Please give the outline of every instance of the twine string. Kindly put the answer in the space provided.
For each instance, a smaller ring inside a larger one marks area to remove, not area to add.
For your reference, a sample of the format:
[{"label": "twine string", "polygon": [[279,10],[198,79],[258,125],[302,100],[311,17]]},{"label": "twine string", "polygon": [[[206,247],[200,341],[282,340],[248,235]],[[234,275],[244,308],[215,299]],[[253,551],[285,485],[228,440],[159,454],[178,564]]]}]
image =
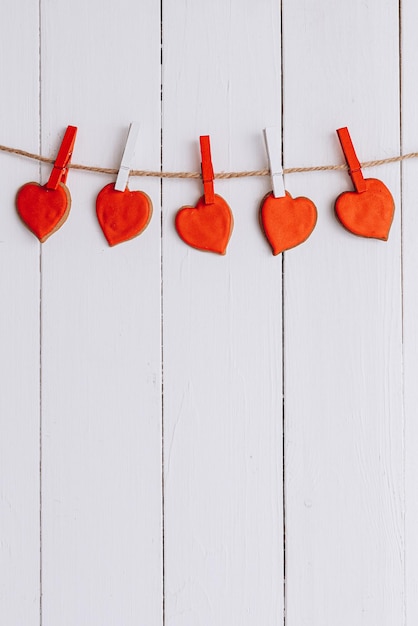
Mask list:
[{"label": "twine string", "polygon": [[[130,176],[143,177],[149,177],[173,179],[201,179],[201,172],[171,172],[140,170],[130,170]],[[329,171],[348,170],[348,166],[344,163],[339,165],[326,165],[306,167],[296,167],[283,169],[284,174],[302,173],[324,171]],[[215,173],[215,179],[225,179],[270,176],[270,171],[267,169],[255,170],[233,172],[223,172]],[[56,159],[45,157],[29,152],[23,150],[0,145],[0,151],[16,155],[35,160],[42,163],[53,164]],[[363,162],[360,164],[362,168],[374,167],[391,163],[400,162],[409,159],[418,158],[418,152],[415,152],[384,159]],[[117,175],[119,170],[112,168],[97,167],[70,163],[68,167],[72,169],[112,175]]]}]

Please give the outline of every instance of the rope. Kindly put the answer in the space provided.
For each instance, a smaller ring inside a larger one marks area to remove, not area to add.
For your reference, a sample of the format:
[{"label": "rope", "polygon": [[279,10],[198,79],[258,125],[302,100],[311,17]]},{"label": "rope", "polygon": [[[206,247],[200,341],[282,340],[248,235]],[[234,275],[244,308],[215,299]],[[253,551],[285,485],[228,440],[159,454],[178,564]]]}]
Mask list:
[{"label": "rope", "polygon": [[[130,170],[130,176],[143,177],[168,178],[183,179],[201,179],[201,173],[197,172],[170,172],[139,170]],[[307,167],[301,167],[287,168],[283,169],[283,174],[302,173],[310,172],[327,171],[348,170],[348,166],[344,164],[340,165],[327,165]],[[215,179],[225,179],[268,176],[271,172],[267,169],[255,170],[235,172],[225,172],[215,173]],[[409,159],[418,158],[418,152],[415,152],[407,154],[379,160],[362,162],[360,167],[365,168],[379,166],[390,163],[400,162]],[[28,158],[44,163],[53,164],[55,160],[51,158],[46,157],[18,149],[0,145],[0,151]],[[118,169],[98,167],[70,163],[68,167],[75,170],[87,171],[112,175],[118,175]]]}]

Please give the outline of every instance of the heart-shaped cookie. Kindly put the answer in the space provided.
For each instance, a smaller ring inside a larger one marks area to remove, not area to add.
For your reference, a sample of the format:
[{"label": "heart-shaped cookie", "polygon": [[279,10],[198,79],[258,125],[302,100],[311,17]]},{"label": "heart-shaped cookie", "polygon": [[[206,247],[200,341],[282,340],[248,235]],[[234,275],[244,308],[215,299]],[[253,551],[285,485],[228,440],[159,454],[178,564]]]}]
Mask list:
[{"label": "heart-shaped cookie", "polygon": [[59,183],[56,189],[47,189],[46,186],[42,186],[35,182],[31,182],[22,186],[19,190],[16,197],[16,205],[18,214],[27,227],[43,243],[51,235],[58,230],[67,219],[71,205],[71,198],[70,193],[67,187],[64,183]]},{"label": "heart-shaped cookie", "polygon": [[175,220],[175,224],[178,234],[185,243],[200,250],[209,251],[224,255],[233,229],[233,218],[232,213],[228,205],[221,196],[214,194],[214,202],[206,205],[204,195],[200,198],[195,207],[183,207],[177,213]]},{"label": "heart-shaped cookie", "polygon": [[390,192],[383,182],[376,179],[370,178],[364,180],[366,189],[362,192],[344,192],[337,199],[335,203],[335,211],[338,218],[342,225],[353,234],[364,237],[380,239],[386,241],[388,237],[393,218],[395,206],[393,198]]},{"label": "heart-shaped cookie", "polygon": [[315,205],[310,199],[303,197],[293,198],[287,191],[285,196],[281,197],[275,197],[271,192],[263,198],[260,208],[260,221],[265,234],[273,250],[273,255],[277,255],[302,243],[309,237],[315,227],[317,219],[317,211]]},{"label": "heart-shaped cookie", "polygon": [[152,216],[152,202],[148,195],[141,191],[131,191],[127,188],[123,191],[116,191],[112,182],[103,188],[99,193],[96,200],[96,211],[99,223],[110,247],[131,239],[141,234],[145,229],[149,223]]}]

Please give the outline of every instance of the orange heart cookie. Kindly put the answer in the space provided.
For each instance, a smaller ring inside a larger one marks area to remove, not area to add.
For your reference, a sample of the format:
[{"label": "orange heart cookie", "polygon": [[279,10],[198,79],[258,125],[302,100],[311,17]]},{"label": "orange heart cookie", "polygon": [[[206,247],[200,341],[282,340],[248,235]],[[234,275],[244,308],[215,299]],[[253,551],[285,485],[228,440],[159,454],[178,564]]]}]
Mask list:
[{"label": "orange heart cookie", "polygon": [[338,218],[342,225],[353,234],[364,237],[380,239],[386,241],[388,237],[393,218],[395,206],[393,198],[389,190],[380,180],[370,178],[364,180],[366,189],[362,192],[344,192],[337,199],[335,203],[335,211]]},{"label": "orange heart cookie", "polygon": [[100,225],[109,245],[113,246],[131,239],[141,234],[145,229],[149,223],[152,215],[152,203],[148,195],[141,191],[131,191],[127,188],[123,191],[116,191],[112,182],[103,188],[99,193],[96,200],[96,212]]},{"label": "orange heart cookie", "polygon": [[315,227],[317,219],[317,211],[315,205],[310,199],[303,197],[293,198],[287,191],[285,197],[276,197],[270,192],[263,199],[260,208],[260,219],[261,225],[275,255],[295,247],[305,241],[310,235]]},{"label": "orange heart cookie", "polygon": [[209,251],[224,255],[233,229],[233,218],[232,213],[228,205],[221,196],[214,194],[214,203],[206,204],[204,196],[201,197],[195,207],[183,207],[177,213],[175,220],[176,229],[181,239],[187,244],[200,250]]},{"label": "orange heart cookie", "polygon": [[27,227],[43,243],[51,235],[58,230],[67,219],[71,205],[71,198],[70,193],[67,187],[64,183],[59,183],[56,189],[47,189],[46,186],[42,186],[35,182],[31,182],[22,186],[17,193],[16,202],[17,211],[20,217]]}]

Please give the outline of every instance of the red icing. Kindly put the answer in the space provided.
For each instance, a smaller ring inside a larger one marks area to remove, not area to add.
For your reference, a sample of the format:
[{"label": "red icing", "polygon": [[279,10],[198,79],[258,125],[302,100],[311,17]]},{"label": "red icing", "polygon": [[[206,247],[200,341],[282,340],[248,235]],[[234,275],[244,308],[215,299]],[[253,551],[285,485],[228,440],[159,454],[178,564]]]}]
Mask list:
[{"label": "red icing", "polygon": [[71,204],[71,197],[68,188],[61,182],[56,189],[49,189],[34,182],[23,185],[19,190],[16,199],[16,204],[18,213],[24,223],[38,238],[43,243],[48,237],[61,227],[66,220],[68,216]]},{"label": "red icing", "polygon": [[267,194],[262,201],[260,209],[260,219],[262,227],[275,255],[292,248],[304,242],[310,235],[315,227],[317,219],[317,213],[315,205],[310,199],[303,197],[293,198],[287,191],[285,196],[275,198],[272,193]]},{"label": "red icing", "polygon": [[233,218],[232,213],[228,205],[222,197],[215,194],[213,203],[206,205],[204,195],[200,198],[195,207],[184,207],[179,210],[176,216],[175,223],[178,234],[185,243],[193,247],[201,250],[214,252],[220,254],[225,254],[227,245],[231,236],[233,227]]},{"label": "red icing", "polygon": [[355,235],[371,238],[375,238],[387,241],[394,214],[394,201],[390,192],[381,180],[371,179],[364,179],[366,190],[360,193],[355,191],[342,193],[337,199],[335,205],[335,211],[338,218],[344,227]]},{"label": "red icing", "polygon": [[152,215],[152,204],[150,198],[144,193],[140,191],[131,191],[127,188],[124,192],[114,190],[114,183],[106,185],[99,193],[96,202],[96,211],[99,223],[110,246],[113,246],[131,239],[141,234],[148,224]]}]

